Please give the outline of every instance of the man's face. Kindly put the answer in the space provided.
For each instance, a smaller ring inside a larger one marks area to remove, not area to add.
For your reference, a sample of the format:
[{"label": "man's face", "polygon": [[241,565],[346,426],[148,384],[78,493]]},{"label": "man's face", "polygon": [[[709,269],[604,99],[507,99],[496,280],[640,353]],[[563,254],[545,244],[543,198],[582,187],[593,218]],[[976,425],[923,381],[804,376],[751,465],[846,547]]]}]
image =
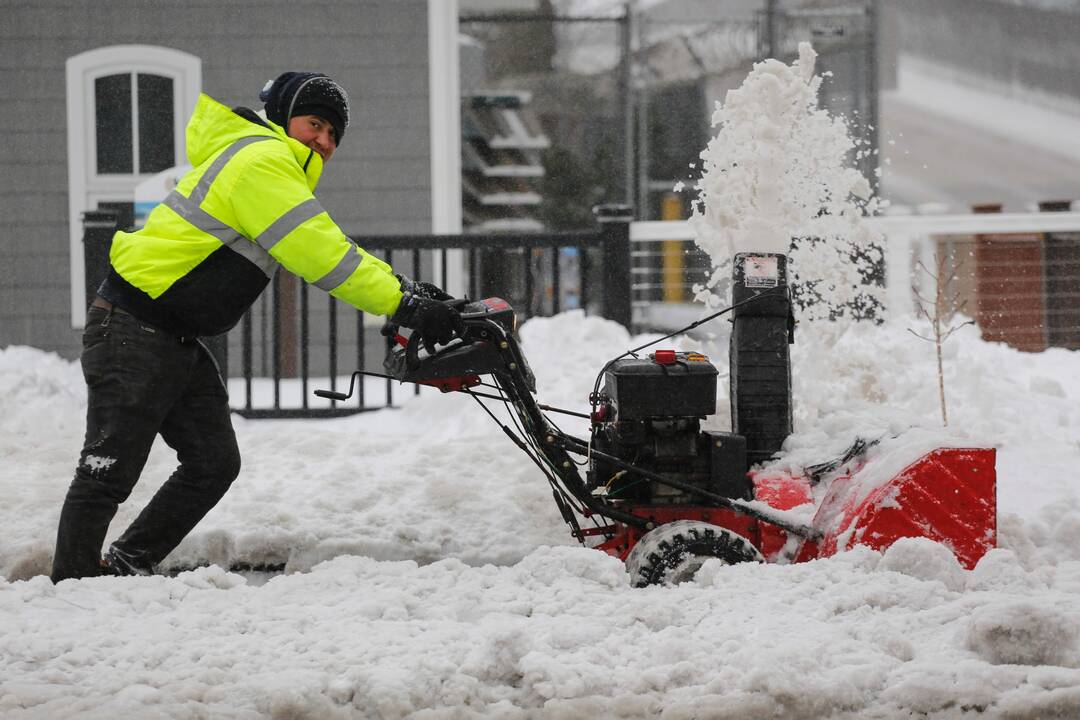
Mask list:
[{"label": "man's face", "polygon": [[288,135],[310,148],[320,155],[324,163],[328,162],[336,150],[337,145],[331,124],[318,115],[302,115],[291,118],[288,129]]}]

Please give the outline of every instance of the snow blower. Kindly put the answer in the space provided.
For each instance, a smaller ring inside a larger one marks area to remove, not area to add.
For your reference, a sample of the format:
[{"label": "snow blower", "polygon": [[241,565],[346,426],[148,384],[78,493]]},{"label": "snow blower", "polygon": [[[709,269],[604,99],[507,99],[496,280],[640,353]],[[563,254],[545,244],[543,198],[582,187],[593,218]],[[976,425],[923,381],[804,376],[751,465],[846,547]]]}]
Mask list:
[{"label": "snow blower", "polygon": [[[670,350],[642,351],[665,338],[634,349],[607,363],[596,378],[587,415],[537,403],[534,377],[518,342],[514,310],[498,297],[460,304],[464,330],[460,339],[430,355],[421,353],[418,333],[404,339],[393,327],[384,328],[396,341],[386,356],[387,375],[359,372],[393,379],[471,394],[514,443],[533,460],[550,483],[555,503],[576,539],[624,560],[633,585],[668,584],[689,580],[706,560],[792,562],[825,557],[859,544],[882,550],[902,537],[924,537],[945,544],[968,569],[996,544],[995,451],[983,448],[940,448],[882,479],[865,456],[869,443],[859,441],[841,458],[806,469],[805,475],[762,473],[753,467],[775,455],[792,429],[790,346],[795,337],[785,255],[741,254],[735,258],[733,305],[665,337],[682,333],[726,313],[731,313],[730,366],[731,433],[701,429],[701,421],[716,411],[717,368],[703,354]],[[563,413],[590,419],[590,437],[580,439],[560,430],[547,413]],[[495,400],[509,407],[513,427],[500,421],[484,401]],[[315,391],[321,397],[342,400],[352,395],[348,393]]]}]

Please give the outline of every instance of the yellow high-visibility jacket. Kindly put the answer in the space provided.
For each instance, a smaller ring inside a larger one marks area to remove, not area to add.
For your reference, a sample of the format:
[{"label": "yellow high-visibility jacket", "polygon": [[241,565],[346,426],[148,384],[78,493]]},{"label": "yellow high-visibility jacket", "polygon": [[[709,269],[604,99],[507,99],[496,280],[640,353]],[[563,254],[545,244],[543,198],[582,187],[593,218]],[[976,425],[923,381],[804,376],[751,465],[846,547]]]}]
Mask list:
[{"label": "yellow high-visibility jacket", "polygon": [[168,197],[149,214],[145,226],[134,233],[116,232],[112,242],[109,274],[98,292],[103,297],[143,320],[180,336],[209,335],[225,332],[236,324],[265,287],[279,264],[300,277],[359,309],[376,315],[392,315],[402,298],[400,284],[389,265],[358,247],[339,228],[312,195],[323,169],[320,155],[245,108],[231,109],[202,94],[186,130],[187,154],[194,169],[185,175]]}]

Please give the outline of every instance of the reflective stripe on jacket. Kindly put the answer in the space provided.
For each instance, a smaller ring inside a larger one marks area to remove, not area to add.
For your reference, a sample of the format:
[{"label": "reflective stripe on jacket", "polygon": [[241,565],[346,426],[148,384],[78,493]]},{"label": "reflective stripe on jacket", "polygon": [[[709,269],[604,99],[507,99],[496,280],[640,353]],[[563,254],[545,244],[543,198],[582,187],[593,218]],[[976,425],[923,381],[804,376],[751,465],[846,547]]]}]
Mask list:
[{"label": "reflective stripe on jacket", "polygon": [[347,238],[312,195],[322,171],[321,156],[245,108],[234,111],[202,94],[187,128],[187,154],[194,169],[183,177],[171,194],[149,214],[144,228],[132,233],[116,232],[110,253],[111,271],[98,293],[148,322],[180,335],[212,335],[231,329],[267,284],[279,264],[318,287],[361,310],[378,315],[392,315],[401,300],[401,289],[389,265],[364,251]]}]

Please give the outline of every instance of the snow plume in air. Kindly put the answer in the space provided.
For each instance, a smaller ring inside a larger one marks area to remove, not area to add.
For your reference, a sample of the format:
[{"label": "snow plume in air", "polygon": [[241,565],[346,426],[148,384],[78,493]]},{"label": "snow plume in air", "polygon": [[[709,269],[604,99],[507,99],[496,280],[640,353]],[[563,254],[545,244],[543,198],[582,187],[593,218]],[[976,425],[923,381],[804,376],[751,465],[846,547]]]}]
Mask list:
[{"label": "snow plume in air", "polygon": [[711,120],[716,133],[700,156],[703,161],[691,221],[698,245],[710,255],[715,271],[705,286],[696,288],[697,299],[716,306],[727,293],[732,255],[741,252],[789,253],[792,285],[804,307],[799,316],[808,320],[860,313],[874,302],[875,288],[865,286],[865,278],[882,254],[869,230],[860,223],[860,217],[878,207],[869,183],[850,163],[864,142],[852,138],[845,120],[818,107],[818,95],[823,76],[814,74],[816,54],[809,43],[799,43],[799,58],[789,65],[772,58],[756,64],[741,86],[728,92],[723,103],[718,103]]}]

